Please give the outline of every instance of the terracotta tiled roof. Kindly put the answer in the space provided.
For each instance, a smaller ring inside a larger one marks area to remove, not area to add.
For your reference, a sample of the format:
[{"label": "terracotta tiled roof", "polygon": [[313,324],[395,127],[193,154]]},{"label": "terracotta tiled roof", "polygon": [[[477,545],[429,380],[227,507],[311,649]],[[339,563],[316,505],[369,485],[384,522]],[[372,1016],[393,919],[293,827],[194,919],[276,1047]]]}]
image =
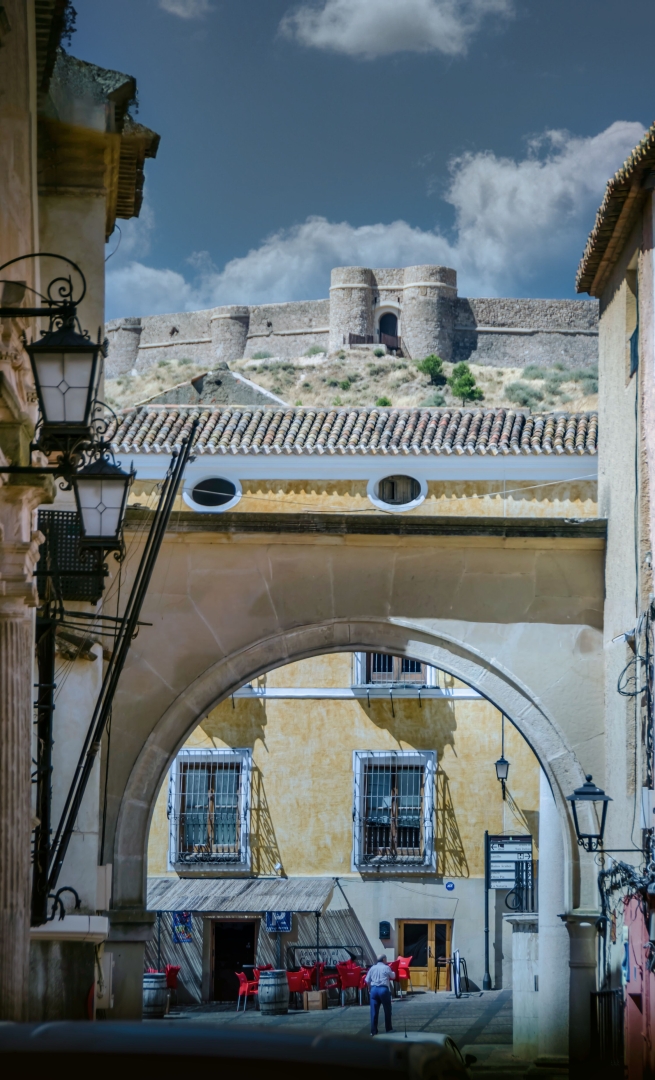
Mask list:
[{"label": "terracotta tiled roof", "polygon": [[[576,287],[578,292],[590,292],[597,297],[602,289],[603,281],[594,283],[604,258],[620,255],[621,241],[626,239],[633,225],[635,216],[648,195],[648,190],[643,183],[655,166],[655,122],[646,132],[641,140],[621,167],[608,182],[602,204],[597,213],[594,226],[589,236],[576,276]],[[619,225],[619,237],[613,236]]]},{"label": "terracotta tiled roof", "polygon": [[548,413],[537,415],[507,409],[387,408],[323,408],[319,407],[277,408],[205,408],[177,406],[140,406],[123,412],[110,438],[116,453],[171,453],[189,429],[194,416],[200,419],[194,450],[196,454],[453,454],[580,454],[597,454],[598,413]]}]

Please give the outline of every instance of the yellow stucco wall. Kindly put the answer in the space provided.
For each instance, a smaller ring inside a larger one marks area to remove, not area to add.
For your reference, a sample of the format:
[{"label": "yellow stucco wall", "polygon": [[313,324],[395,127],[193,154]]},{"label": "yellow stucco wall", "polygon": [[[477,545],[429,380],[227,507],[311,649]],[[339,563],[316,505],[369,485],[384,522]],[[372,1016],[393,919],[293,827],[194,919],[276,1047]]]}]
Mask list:
[{"label": "yellow stucco wall", "polygon": [[[239,699],[224,701],[195,729],[186,746],[252,747],[253,769],[251,836],[253,871],[270,875],[279,861],[288,875],[351,875],[353,783],[353,750],[437,750],[437,829],[438,874],[450,877],[482,877],[484,872],[483,831],[538,833],[539,765],[525,740],[507,721],[505,727],[505,755],[511,763],[508,788],[520,816],[511,811],[511,801],[503,803],[494,765],[501,751],[501,716],[488,701],[432,701],[395,700],[393,706],[385,700],[362,701],[302,700],[256,701]],[[351,685],[352,653],[316,657],[274,670],[259,680],[259,686],[330,687]],[[149,837],[148,874],[166,874],[168,833],[166,779],[158,797]],[[440,672],[440,686],[462,685]]]},{"label": "yellow stucco wall", "polygon": [[[427,497],[422,504],[403,514],[424,515],[566,517],[594,517],[597,513],[596,481],[497,481],[429,481]],[[243,496],[233,509],[235,513],[287,513],[321,512],[383,514],[388,512],[375,507],[367,497],[366,481],[332,481],[328,480],[286,481],[261,479],[242,482]],[[141,481],[136,477],[129,502],[153,507],[156,503],[155,482]],[[580,459],[580,473],[589,472],[589,466],[585,459]],[[189,511],[187,506],[179,496],[175,509]],[[215,461],[216,474],[220,475],[220,461]]]}]

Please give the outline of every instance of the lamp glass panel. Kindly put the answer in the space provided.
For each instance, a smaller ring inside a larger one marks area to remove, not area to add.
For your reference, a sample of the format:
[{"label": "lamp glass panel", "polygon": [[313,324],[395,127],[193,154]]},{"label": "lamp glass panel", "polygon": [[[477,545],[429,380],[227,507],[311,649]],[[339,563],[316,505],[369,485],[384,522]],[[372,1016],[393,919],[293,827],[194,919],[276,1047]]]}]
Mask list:
[{"label": "lamp glass panel", "polygon": [[46,423],[54,423],[85,424],[88,420],[87,411],[95,350],[90,348],[88,352],[59,352],[36,354],[35,361],[40,386]]},{"label": "lamp glass panel", "polygon": [[499,759],[495,764],[496,771],[498,780],[507,780],[510,762],[503,759]]},{"label": "lamp glass panel", "polygon": [[88,538],[98,538],[111,539],[118,535],[121,523],[121,514],[126,487],[127,477],[115,478],[90,477],[77,477],[78,500],[83,521],[84,535]]}]

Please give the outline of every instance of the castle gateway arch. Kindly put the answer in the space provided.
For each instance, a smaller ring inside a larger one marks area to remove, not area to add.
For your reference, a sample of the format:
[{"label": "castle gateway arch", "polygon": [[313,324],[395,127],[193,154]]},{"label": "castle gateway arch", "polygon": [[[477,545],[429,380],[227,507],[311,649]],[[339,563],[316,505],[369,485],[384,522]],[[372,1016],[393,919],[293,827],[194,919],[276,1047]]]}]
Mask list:
[{"label": "castle gateway arch", "polygon": [[[575,910],[593,906],[595,866],[580,859],[564,801],[588,771],[603,783],[602,621],[605,525],[596,515],[596,419],[594,414],[529,416],[504,410],[384,409],[199,409],[148,405],[128,412],[114,438],[115,450],[126,465],[131,458],[138,471],[127,526],[128,541],[137,551],[147,511],[170,454],[192,415],[201,415],[195,460],[188,467],[183,499],[174,512],[143,612],[144,625],[133,645],[114,705],[107,802],[105,861],[113,863],[112,945],[118,956],[116,1017],[138,1008],[128,985],[140,987],[144,943],[151,924],[145,914],[147,832],[157,794],[174,755],[197,724],[215,705],[259,674],[293,661],[332,651],[373,651],[410,656],[451,673],[484,695],[509,717],[532,747],[550,784],[559,819],[564,858],[561,868],[561,900],[575,925]],[[589,964],[583,958],[574,970],[588,978]]]}]

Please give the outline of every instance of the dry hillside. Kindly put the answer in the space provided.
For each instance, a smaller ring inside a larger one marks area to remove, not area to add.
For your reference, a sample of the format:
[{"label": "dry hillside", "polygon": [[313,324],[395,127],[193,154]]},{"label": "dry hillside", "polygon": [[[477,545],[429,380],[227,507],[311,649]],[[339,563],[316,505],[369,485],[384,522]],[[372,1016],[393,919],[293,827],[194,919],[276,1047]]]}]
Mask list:
[{"label": "dry hillside", "polygon": [[[345,350],[329,356],[321,352],[289,360],[264,355],[231,363],[230,367],[293,405],[346,406],[370,406],[377,403],[403,407],[422,405],[446,406],[461,405],[461,401],[453,398],[449,388],[433,386],[427,376],[419,372],[415,362],[388,355],[375,355],[376,349]],[[545,409],[584,411],[597,408],[597,371],[591,367],[572,372],[556,367],[547,371],[533,366],[525,368],[500,368],[471,364],[470,368],[485,397],[480,405],[528,408],[537,413]],[[115,410],[141,402],[203,372],[207,368],[182,360],[161,361],[156,367],[139,376],[126,376],[106,382],[105,397]],[[453,365],[444,363],[444,373],[449,377]]]}]

